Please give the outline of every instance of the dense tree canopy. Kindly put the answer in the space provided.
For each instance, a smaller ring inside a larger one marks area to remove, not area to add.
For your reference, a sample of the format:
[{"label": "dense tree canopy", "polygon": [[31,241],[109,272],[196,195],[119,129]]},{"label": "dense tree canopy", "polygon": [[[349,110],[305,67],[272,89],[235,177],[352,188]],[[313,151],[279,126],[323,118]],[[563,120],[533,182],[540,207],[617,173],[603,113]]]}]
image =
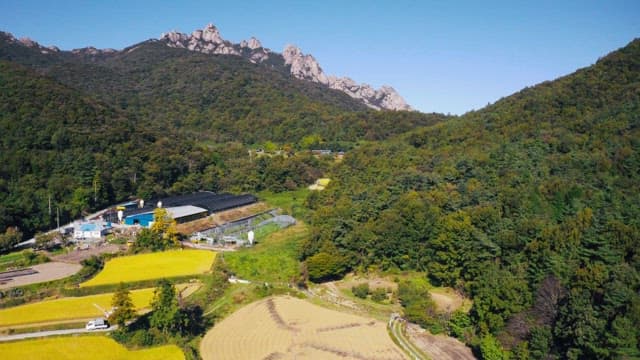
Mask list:
[{"label": "dense tree canopy", "polygon": [[[435,114],[366,111],[361,104],[342,93],[308,82],[297,80],[279,70],[253,64],[236,57],[203,55],[148,41],[116,54],[92,57],[64,52],[47,54],[9,41],[4,34],[0,34],[0,233],[12,225],[30,237],[37,231],[52,228],[59,213],[62,223],[98,208],[135,196],[146,198],[201,190],[242,192],[266,189],[282,191],[310,184],[323,173],[329,163],[304,153],[300,156],[286,156],[293,152],[320,147],[335,150],[351,150],[359,141],[380,140],[446,118]],[[248,154],[249,147],[283,151],[283,155],[254,158]]]},{"label": "dense tree canopy", "polygon": [[619,358],[638,354],[640,285],[640,143],[640,40],[630,45],[601,59],[597,64],[560,79],[524,90],[480,111],[420,129],[396,139],[364,145],[350,153],[331,175],[333,180],[327,190],[309,199],[312,214],[312,236],[303,247],[302,256],[310,259],[320,252],[320,245],[330,240],[353,268],[375,264],[387,268],[424,270],[433,283],[456,287],[475,300],[470,315],[477,334],[483,338],[481,349],[492,357],[502,356],[495,351],[495,339],[521,357],[541,358],[550,354],[562,358]]}]

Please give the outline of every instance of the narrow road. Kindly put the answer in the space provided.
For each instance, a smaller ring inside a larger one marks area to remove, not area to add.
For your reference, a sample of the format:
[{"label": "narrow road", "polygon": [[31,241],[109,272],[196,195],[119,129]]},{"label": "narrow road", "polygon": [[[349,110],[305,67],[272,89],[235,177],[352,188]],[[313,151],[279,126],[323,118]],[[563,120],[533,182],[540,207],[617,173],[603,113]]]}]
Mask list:
[{"label": "narrow road", "polygon": [[88,330],[84,328],[74,329],[59,330],[45,331],[29,333],[19,334],[4,336],[0,336],[0,342],[5,341],[10,341],[27,339],[61,335],[65,335],[81,333],[109,332],[117,329],[117,324],[106,329]]},{"label": "narrow road", "polygon": [[405,325],[404,321],[401,317],[396,314],[392,314],[388,324],[391,335],[397,342],[402,349],[409,355],[411,359],[418,360],[428,360],[428,358],[405,336],[403,330]]}]

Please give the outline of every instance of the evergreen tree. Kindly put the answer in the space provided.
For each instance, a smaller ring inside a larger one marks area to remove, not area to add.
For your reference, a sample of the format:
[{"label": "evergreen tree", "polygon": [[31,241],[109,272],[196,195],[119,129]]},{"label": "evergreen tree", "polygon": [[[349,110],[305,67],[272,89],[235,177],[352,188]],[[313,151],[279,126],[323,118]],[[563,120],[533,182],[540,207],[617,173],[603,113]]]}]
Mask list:
[{"label": "evergreen tree", "polygon": [[178,301],[176,295],[176,291],[173,285],[165,279],[163,279],[158,282],[151,305],[152,309],[152,313],[150,317],[150,324],[151,326],[160,330],[165,334],[172,332],[175,328],[176,321],[179,314],[179,310]]}]

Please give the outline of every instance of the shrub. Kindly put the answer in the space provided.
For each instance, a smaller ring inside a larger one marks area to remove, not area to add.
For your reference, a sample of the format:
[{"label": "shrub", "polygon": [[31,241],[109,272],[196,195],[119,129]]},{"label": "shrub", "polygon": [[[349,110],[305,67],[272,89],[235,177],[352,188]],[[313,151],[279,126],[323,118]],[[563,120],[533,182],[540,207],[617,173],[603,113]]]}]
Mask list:
[{"label": "shrub", "polygon": [[381,288],[377,288],[371,292],[371,299],[374,301],[379,303],[384,301],[387,300],[387,293],[388,293],[387,289]]},{"label": "shrub", "polygon": [[370,291],[369,284],[367,283],[362,283],[352,287],[352,291],[353,295],[359,298],[364,299],[369,295]]}]

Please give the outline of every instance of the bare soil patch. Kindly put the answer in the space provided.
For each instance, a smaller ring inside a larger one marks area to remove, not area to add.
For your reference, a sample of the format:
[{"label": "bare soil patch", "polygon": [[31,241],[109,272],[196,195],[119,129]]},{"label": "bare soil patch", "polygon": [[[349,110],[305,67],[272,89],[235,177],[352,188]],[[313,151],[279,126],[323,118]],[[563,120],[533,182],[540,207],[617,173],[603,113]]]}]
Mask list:
[{"label": "bare soil patch", "polygon": [[185,234],[190,234],[199,231],[203,231],[228,222],[237,220],[269,210],[271,207],[263,202],[256,203],[224,211],[213,214],[205,218],[181,224],[178,224],[176,228],[178,232]]},{"label": "bare soil patch", "polygon": [[437,307],[439,311],[446,312],[452,312],[460,308],[464,311],[470,309],[471,301],[459,294],[454,290],[450,288],[435,288],[430,291],[431,296]]},{"label": "bare soil patch", "polygon": [[405,359],[404,354],[397,348],[388,335],[385,322],[380,321],[327,309],[296,298],[288,297],[276,297],[263,300],[247,305],[216,325],[206,334],[201,343],[201,354],[204,359],[353,359],[364,360]]},{"label": "bare soil patch", "polygon": [[253,204],[225,211],[219,212],[213,215],[220,225],[224,223],[237,220],[260,213],[268,210],[273,208],[267,204],[263,202],[259,202]]},{"label": "bare soil patch", "polygon": [[454,338],[443,335],[434,335],[414,324],[408,324],[406,328],[406,333],[408,337],[412,342],[432,359],[445,360],[475,360],[471,349],[458,340]]},{"label": "bare soil patch", "polygon": [[374,277],[350,276],[341,281],[335,283],[340,289],[345,290],[351,290],[352,287],[364,283],[368,283],[371,290],[374,290],[380,288],[387,289],[391,289],[392,291],[396,291],[398,287],[398,284],[387,277]]},{"label": "bare soil patch", "polygon": [[52,260],[57,262],[74,263],[78,264],[94,255],[97,256],[104,253],[115,253],[126,250],[126,245],[106,244],[104,245],[97,246],[95,247],[91,247],[87,249],[80,249],[74,250],[68,253],[64,254],[57,255],[50,257]]},{"label": "bare soil patch", "polygon": [[0,289],[8,288],[55,280],[71,276],[80,270],[82,266],[78,264],[72,264],[60,262],[51,262],[32,266],[30,267],[38,273],[16,277],[9,280],[5,283],[0,285]]}]

